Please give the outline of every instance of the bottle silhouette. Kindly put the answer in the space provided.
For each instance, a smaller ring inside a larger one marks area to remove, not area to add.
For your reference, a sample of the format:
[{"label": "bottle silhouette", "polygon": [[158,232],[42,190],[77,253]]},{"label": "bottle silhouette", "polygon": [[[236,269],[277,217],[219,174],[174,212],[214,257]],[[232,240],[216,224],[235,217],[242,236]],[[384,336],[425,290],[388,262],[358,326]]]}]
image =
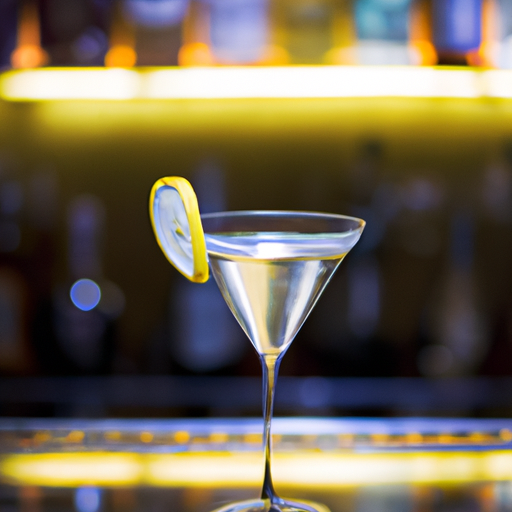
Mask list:
[{"label": "bottle silhouette", "polygon": [[[183,278],[177,280],[170,296],[168,319],[170,349],[173,360],[186,372],[199,373],[222,373],[234,368],[250,345],[243,337],[240,329],[222,297],[217,285],[212,277],[205,283],[200,285],[190,282]],[[193,177],[193,182],[197,195],[201,213],[217,212],[225,210],[225,191],[223,169],[215,162],[207,160],[200,163]]]},{"label": "bottle silhouette", "polygon": [[21,182],[16,178],[14,173],[10,174],[6,169],[0,167],[0,372],[6,374],[13,375],[30,373],[33,369],[33,360],[30,347],[28,326],[31,313],[31,302],[28,269],[28,260],[25,248],[26,238],[26,227],[24,220],[25,191]]},{"label": "bottle silhouette", "polygon": [[105,279],[103,274],[101,245],[105,218],[104,206],[98,197],[86,195],[74,197],[69,206],[67,220],[68,262],[67,279],[54,287],[51,298],[42,304],[38,309],[34,333],[40,359],[46,372],[52,374],[83,375],[90,374],[104,374],[110,372],[115,355],[116,320],[123,308],[123,296],[119,288]]}]

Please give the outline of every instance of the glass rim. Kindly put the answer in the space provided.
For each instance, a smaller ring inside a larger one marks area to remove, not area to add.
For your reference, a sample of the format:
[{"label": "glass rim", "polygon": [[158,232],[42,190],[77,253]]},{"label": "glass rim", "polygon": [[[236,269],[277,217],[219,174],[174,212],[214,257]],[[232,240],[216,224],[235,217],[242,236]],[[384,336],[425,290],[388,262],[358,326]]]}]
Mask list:
[{"label": "glass rim", "polygon": [[344,231],[362,231],[367,222],[360,218],[353,216],[341,214],[314,211],[300,210],[234,210],[232,211],[224,211],[201,214],[201,220],[243,217],[253,218],[258,217],[272,217],[276,218],[280,217],[293,218],[298,218],[302,217],[310,219],[327,220],[352,221],[357,225],[353,228]]}]

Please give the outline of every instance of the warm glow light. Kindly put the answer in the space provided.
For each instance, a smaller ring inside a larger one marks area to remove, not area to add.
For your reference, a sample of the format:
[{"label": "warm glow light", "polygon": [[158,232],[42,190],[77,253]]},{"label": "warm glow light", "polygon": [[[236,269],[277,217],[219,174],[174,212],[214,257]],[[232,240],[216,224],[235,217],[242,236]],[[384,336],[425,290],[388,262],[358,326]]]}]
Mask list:
[{"label": "warm glow light", "polygon": [[175,433],[175,438],[176,442],[180,444],[184,444],[188,442],[190,439],[190,434],[186,431],[179,431]]},{"label": "warm glow light", "polygon": [[436,64],[438,59],[436,51],[434,45],[430,41],[426,40],[416,40],[411,43],[412,50],[417,53],[419,60],[419,64],[428,66],[432,66]]},{"label": "warm glow light", "polygon": [[78,71],[61,69],[43,69],[18,72],[8,72],[0,77],[0,89],[4,99],[31,100],[91,99],[106,99],[123,100],[137,97],[139,89],[139,76],[135,71],[120,69],[82,69]]},{"label": "warm glow light", "polygon": [[209,47],[206,43],[196,42],[194,43],[185,44],[179,49],[178,61],[181,66],[208,66],[213,64],[214,62],[213,56]]},{"label": "warm glow light", "polygon": [[417,64],[425,66],[431,66],[436,64],[438,60],[437,53],[432,40],[433,39],[432,28],[433,24],[431,19],[432,13],[427,4],[427,2],[412,2],[410,14],[410,45],[417,55]]},{"label": "warm glow light", "polygon": [[137,55],[135,49],[128,45],[117,45],[109,49],[105,57],[105,66],[110,67],[131,67],[135,65],[137,60]]},{"label": "warm glow light", "polygon": [[[143,453],[71,453],[21,454],[6,456],[0,460],[0,476],[14,484],[71,487],[86,485],[138,485],[195,487],[199,486],[216,487],[257,487],[261,484],[262,472],[262,453],[250,451],[233,453],[225,452]],[[273,459],[273,472],[276,484],[290,487],[327,489],[342,486],[409,483],[423,484],[462,483],[481,481],[506,481],[512,479],[512,452],[501,450],[495,451],[370,453],[314,452],[297,451],[290,453],[275,452]]]},{"label": "warm glow light", "polygon": [[154,439],[154,435],[150,432],[145,431],[140,433],[140,438],[143,443],[151,443],[153,440]]},{"label": "warm glow light", "polygon": [[[263,456],[256,452],[239,453],[217,452],[209,453],[190,453],[159,455],[154,455],[148,462],[148,469],[146,473],[147,484],[157,486],[165,486],[169,485],[187,487],[201,486],[222,487],[244,487],[257,486],[261,483],[263,462]],[[278,455],[273,462],[278,463]]]},{"label": "warm glow light", "polygon": [[135,65],[137,61],[137,54],[135,48],[135,35],[133,25],[127,22],[122,12],[122,8],[120,4],[115,4],[112,15],[112,20],[110,28],[109,44],[110,48],[106,54],[104,62],[106,67],[131,67]]},{"label": "warm glow light", "polygon": [[116,69],[93,68],[72,69],[48,68],[36,70],[10,71],[0,75],[0,94],[5,100],[22,101],[86,99],[120,100],[131,99],[224,99],[247,98],[311,98],[384,97],[437,98],[512,98],[512,70],[439,69],[426,67],[303,66],[280,67],[206,67],[143,69]]},{"label": "warm glow light", "polygon": [[487,91],[488,96],[498,98],[512,98],[512,73],[503,73],[497,70],[489,70],[482,74],[482,85]]},{"label": "warm glow light", "polygon": [[298,67],[208,68],[190,68],[179,70],[164,69],[154,71],[146,76],[146,96],[150,98],[310,98],[357,97],[475,97],[481,95],[474,83],[476,78],[474,73],[451,70],[437,70],[432,68],[382,67],[350,67],[332,66],[304,67]]},{"label": "warm glow light", "polygon": [[144,466],[136,454],[126,453],[47,453],[43,454],[11,455],[2,459],[0,463],[0,474],[8,480],[29,485],[72,487],[84,485],[134,485],[140,482],[142,477],[141,472]]},{"label": "warm glow light", "polygon": [[42,66],[48,63],[48,56],[41,46],[40,41],[40,25],[36,2],[27,1],[22,4],[17,36],[17,45],[11,56],[11,63],[14,68],[33,68]]},{"label": "warm glow light", "polygon": [[39,45],[33,44],[24,44],[26,45],[19,46],[14,50],[11,56],[11,63],[14,68],[34,68],[46,64],[48,60],[48,57],[46,53]]}]

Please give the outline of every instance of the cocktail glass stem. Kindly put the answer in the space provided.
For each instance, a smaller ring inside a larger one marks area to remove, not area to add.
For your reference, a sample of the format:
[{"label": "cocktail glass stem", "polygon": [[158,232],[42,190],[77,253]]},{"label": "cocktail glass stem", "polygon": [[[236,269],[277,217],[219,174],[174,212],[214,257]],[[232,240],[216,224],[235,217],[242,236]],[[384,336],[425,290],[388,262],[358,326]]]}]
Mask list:
[{"label": "cocktail glass stem", "polygon": [[273,411],[275,388],[278,372],[282,354],[278,356],[270,355],[261,355],[261,360],[263,375],[263,395],[264,399],[263,406],[264,423],[263,440],[265,463],[264,478],[261,496],[261,499],[270,501],[271,505],[278,505],[283,504],[283,500],[279,498],[274,490],[271,473],[271,452],[272,448],[271,435],[271,422]]}]

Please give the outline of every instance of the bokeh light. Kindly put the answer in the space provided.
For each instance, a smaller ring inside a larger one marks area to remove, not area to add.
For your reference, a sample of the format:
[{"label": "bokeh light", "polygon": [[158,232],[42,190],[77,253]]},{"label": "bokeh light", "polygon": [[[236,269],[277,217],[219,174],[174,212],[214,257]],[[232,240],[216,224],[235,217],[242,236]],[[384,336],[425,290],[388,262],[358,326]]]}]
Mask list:
[{"label": "bokeh light", "polygon": [[83,278],[85,279],[80,279],[73,284],[70,291],[70,297],[74,305],[82,311],[89,311],[95,308],[98,304],[101,298],[101,290],[98,284],[92,280]]}]

